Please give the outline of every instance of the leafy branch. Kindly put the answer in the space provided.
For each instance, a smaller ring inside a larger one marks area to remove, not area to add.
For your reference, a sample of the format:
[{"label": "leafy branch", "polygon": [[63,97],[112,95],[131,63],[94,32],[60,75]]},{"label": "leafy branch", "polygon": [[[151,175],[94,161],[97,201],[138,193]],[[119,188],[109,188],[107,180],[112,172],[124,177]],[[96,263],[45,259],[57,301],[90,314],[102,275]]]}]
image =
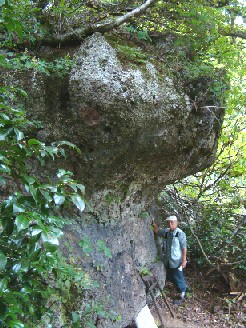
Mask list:
[{"label": "leafy branch", "polygon": [[239,38],[245,40],[246,40],[246,32],[244,31],[226,31],[221,29],[220,28],[219,33],[224,36],[228,36],[234,38]]},{"label": "leafy branch", "polygon": [[[8,326],[22,326],[26,320],[34,322],[40,319],[42,315],[47,309],[47,298],[54,294],[54,288],[48,281],[54,273],[59,280],[64,273],[63,269],[66,264],[58,252],[59,240],[63,234],[61,230],[63,223],[58,213],[61,206],[72,204],[76,206],[78,210],[83,211],[85,207],[84,186],[73,179],[72,173],[61,169],[57,172],[57,182],[44,183],[30,173],[26,165],[26,161],[34,157],[43,163],[45,156],[53,159],[58,155],[65,156],[64,145],[68,146],[78,150],[76,146],[67,142],[58,142],[48,146],[36,139],[28,139],[22,130],[26,128],[30,123],[25,117],[24,111],[18,105],[18,94],[20,90],[12,88],[3,88],[0,100],[0,165],[2,196],[0,207],[1,218],[0,225],[0,293],[1,313],[0,326],[3,322]],[[84,275],[70,267],[70,284],[76,285],[75,281],[79,282],[80,287],[85,288]],[[66,289],[61,285],[58,289],[58,297]],[[14,98],[16,107],[12,105]]]},{"label": "leafy branch", "polygon": [[148,0],[140,6],[121,16],[112,21],[101,24],[96,24],[88,25],[87,27],[74,29],[68,33],[57,35],[51,35],[44,39],[44,42],[49,44],[56,45],[56,44],[60,45],[72,43],[80,42],[86,37],[93,34],[93,33],[98,32],[103,33],[111,31],[116,28],[122,25],[126,22],[131,20],[133,17],[137,17],[144,13],[148,8],[158,2],[157,0]]}]

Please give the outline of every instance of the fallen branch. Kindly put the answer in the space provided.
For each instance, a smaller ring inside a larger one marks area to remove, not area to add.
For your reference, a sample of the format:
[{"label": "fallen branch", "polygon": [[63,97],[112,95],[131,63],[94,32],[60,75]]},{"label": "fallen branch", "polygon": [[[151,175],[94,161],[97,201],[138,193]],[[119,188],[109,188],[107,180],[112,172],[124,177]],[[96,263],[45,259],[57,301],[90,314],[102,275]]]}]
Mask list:
[{"label": "fallen branch", "polygon": [[134,17],[140,16],[144,12],[151,6],[155,4],[159,0],[147,0],[145,3],[122,16],[121,16],[114,20],[110,22],[102,24],[96,24],[90,25],[84,28],[75,29],[70,32],[63,34],[52,35],[47,38],[43,40],[44,43],[54,45],[63,45],[73,43],[77,43],[81,42],[84,38],[93,34],[97,32],[103,33],[108,32],[120,26]]}]

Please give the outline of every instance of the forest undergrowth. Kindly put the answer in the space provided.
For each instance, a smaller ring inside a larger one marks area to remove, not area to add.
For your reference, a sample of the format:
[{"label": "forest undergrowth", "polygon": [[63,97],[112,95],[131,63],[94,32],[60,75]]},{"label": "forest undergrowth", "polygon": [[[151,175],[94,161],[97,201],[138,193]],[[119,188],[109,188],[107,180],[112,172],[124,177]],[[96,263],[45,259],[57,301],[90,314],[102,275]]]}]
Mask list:
[{"label": "forest undergrowth", "polygon": [[[222,273],[215,270],[207,269],[198,269],[195,265],[191,265],[185,270],[185,274],[188,288],[186,301],[181,305],[173,305],[173,301],[178,295],[178,293],[173,285],[168,282],[164,289],[167,300],[176,318],[172,318],[171,314],[161,296],[157,297],[158,306],[165,323],[165,328],[192,328],[196,327],[198,328],[209,327],[220,328],[225,327],[242,328],[246,326],[246,285],[245,274],[236,278],[232,272],[226,272]],[[156,322],[160,322],[157,313],[152,303],[150,307],[151,312],[155,318]]]}]

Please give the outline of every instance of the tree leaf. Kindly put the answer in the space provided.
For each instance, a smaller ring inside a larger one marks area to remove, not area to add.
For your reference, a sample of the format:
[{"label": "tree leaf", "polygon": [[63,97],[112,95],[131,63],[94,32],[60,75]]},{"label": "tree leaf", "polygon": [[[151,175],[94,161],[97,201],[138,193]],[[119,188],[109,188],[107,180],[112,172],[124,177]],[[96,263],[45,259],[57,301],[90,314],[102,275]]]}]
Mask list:
[{"label": "tree leaf", "polygon": [[41,250],[42,250],[41,247],[40,248],[36,250],[29,254],[29,260],[33,262],[37,261],[38,259],[39,261]]},{"label": "tree leaf", "polygon": [[73,323],[75,323],[79,322],[80,318],[78,314],[76,312],[72,312],[72,317]]},{"label": "tree leaf", "polygon": [[38,235],[42,233],[44,231],[40,228],[32,228],[31,232],[30,233],[31,236],[33,237]]},{"label": "tree leaf", "polygon": [[9,167],[4,164],[0,164],[0,172],[5,173],[10,173],[11,171]]},{"label": "tree leaf", "polygon": [[0,280],[0,292],[6,292],[8,289],[8,277],[4,277],[4,278]]},{"label": "tree leaf", "polygon": [[85,208],[85,202],[79,195],[75,194],[76,195],[72,195],[71,198],[72,201],[78,209],[82,212]]},{"label": "tree leaf", "polygon": [[13,213],[16,213],[25,212],[25,208],[20,206],[19,204],[15,203],[13,205]]},{"label": "tree leaf", "polygon": [[59,169],[58,174],[57,172],[57,177],[61,178],[62,177],[65,175],[67,175],[68,172],[67,171],[63,169]]},{"label": "tree leaf", "polygon": [[47,191],[40,189],[41,194],[43,195],[48,202],[51,202],[52,200],[52,198],[49,191]]},{"label": "tree leaf", "polygon": [[18,215],[16,218],[15,222],[17,229],[18,233],[19,232],[22,230],[29,228],[29,221],[26,216],[22,215]]},{"label": "tree leaf", "polygon": [[15,133],[18,141],[22,140],[23,138],[24,140],[24,133],[18,129],[16,128],[14,128]]},{"label": "tree leaf", "polygon": [[20,271],[21,267],[21,263],[16,263],[13,267],[13,269],[12,267],[13,272],[18,273]]},{"label": "tree leaf", "polygon": [[43,232],[42,235],[42,240],[45,242],[55,245],[59,245],[59,239],[63,234],[63,233],[60,229],[56,228],[53,228],[52,231]]},{"label": "tree leaf", "polygon": [[56,205],[60,205],[64,203],[65,201],[65,196],[61,194],[55,194],[53,197],[54,201]]},{"label": "tree leaf", "polygon": [[3,252],[0,252],[0,272],[5,270],[5,267],[7,263],[7,258]]},{"label": "tree leaf", "polygon": [[37,189],[35,188],[31,185],[29,187],[29,191],[33,197],[34,200],[37,201]]},{"label": "tree leaf", "polygon": [[30,184],[33,184],[36,180],[36,179],[28,175],[23,175],[24,179]]},{"label": "tree leaf", "polygon": [[77,184],[77,188],[80,189],[80,190],[84,195],[85,191],[85,186],[82,184]]},{"label": "tree leaf", "polygon": [[45,189],[43,190],[47,189],[50,190],[50,191],[55,193],[56,191],[57,193],[57,186],[55,186],[48,184],[44,184],[38,187],[41,189]]},{"label": "tree leaf", "polygon": [[42,146],[44,144],[42,143],[36,139],[30,139],[29,138],[28,143],[29,146],[34,145],[38,145]]},{"label": "tree leaf", "polygon": [[71,284],[70,280],[67,279],[64,284],[66,284],[64,285],[68,288],[70,288]]},{"label": "tree leaf", "polygon": [[78,188],[80,190],[83,195],[85,192],[85,186],[83,184],[71,183],[69,184],[70,186],[74,191],[75,192],[77,192]]},{"label": "tree leaf", "polygon": [[79,245],[87,256],[93,251],[93,247],[88,237],[84,237],[79,243]]},{"label": "tree leaf", "polygon": [[6,181],[1,175],[0,177],[0,185],[5,186],[6,185]]},{"label": "tree leaf", "polygon": [[10,128],[6,129],[1,129],[0,132],[0,141],[5,141],[7,136],[13,131],[13,128]]},{"label": "tree leaf", "polygon": [[49,242],[44,242],[45,250],[46,248],[46,253],[50,253],[48,254],[55,253],[57,251],[58,247],[58,246],[57,244],[53,244]]}]

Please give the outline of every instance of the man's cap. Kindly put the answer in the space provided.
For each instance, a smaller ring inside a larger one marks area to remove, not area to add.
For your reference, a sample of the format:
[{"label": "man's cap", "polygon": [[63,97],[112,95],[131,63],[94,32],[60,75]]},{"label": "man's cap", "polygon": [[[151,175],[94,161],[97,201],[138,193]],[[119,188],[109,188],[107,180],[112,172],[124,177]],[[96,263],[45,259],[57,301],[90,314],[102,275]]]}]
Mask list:
[{"label": "man's cap", "polygon": [[178,220],[176,216],[174,215],[170,216],[169,215],[166,219],[166,221],[177,221]]}]

